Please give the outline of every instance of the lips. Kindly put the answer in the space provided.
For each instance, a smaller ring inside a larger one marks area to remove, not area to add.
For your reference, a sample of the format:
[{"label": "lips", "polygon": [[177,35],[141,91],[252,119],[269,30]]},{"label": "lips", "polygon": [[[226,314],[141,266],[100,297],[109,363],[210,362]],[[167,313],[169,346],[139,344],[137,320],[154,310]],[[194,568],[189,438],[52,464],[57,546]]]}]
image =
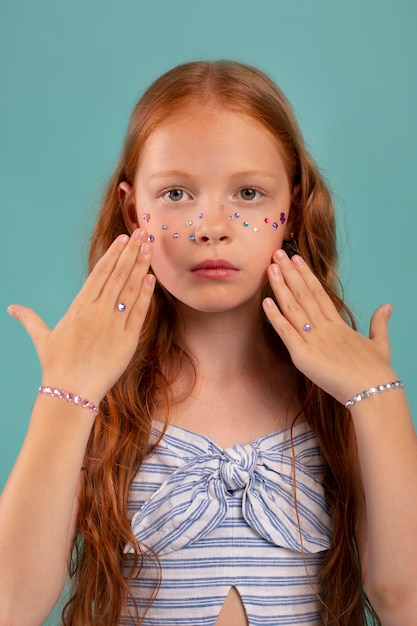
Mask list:
[{"label": "lips", "polygon": [[225,269],[238,271],[238,268],[226,261],[221,259],[214,259],[212,260],[206,260],[192,267],[191,271],[196,271],[206,269]]},{"label": "lips", "polygon": [[191,268],[192,275],[202,278],[211,279],[226,279],[235,275],[240,270],[236,266],[222,259],[209,259],[201,262]]}]

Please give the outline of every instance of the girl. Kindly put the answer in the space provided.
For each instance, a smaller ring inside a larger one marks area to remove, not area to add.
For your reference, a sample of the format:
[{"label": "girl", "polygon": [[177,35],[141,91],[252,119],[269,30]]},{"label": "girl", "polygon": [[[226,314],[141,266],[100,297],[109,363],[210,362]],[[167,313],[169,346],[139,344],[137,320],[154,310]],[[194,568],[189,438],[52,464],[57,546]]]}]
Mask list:
[{"label": "girl", "polygon": [[234,62],[189,63],[169,71],[150,87],[133,112],[119,164],[108,186],[92,240],[89,278],[61,322],[51,331],[33,311],[14,304],[8,312],[22,323],[35,344],[42,366],[42,383],[23,448],[1,499],[0,625],[41,625],[63,589],[69,566],[72,587],[62,620],[64,625],[103,626],[120,624],[240,626],[365,625],[366,619],[385,626],[412,626],[417,616],[417,442],[402,386],[391,366],[387,325],[392,306],[383,304],[372,317],[369,340],[356,332],[351,315],[338,293],[334,215],[330,194],[304,144],[289,104],[275,85],[258,70]]}]

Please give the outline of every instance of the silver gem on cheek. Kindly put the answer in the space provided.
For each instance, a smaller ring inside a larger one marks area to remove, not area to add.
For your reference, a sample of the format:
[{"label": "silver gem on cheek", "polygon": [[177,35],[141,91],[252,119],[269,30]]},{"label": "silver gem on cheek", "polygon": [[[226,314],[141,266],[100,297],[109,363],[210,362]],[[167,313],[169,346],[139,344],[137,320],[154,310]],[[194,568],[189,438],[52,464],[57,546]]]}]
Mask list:
[{"label": "silver gem on cheek", "polygon": [[163,224],[165,225],[162,225],[161,230],[165,230],[163,231],[167,230],[167,225]]},{"label": "silver gem on cheek", "polygon": [[150,213],[146,212],[142,214],[142,219],[143,217],[144,222],[148,223],[150,221],[151,217]]},{"label": "silver gem on cheek", "polygon": [[259,230],[259,228],[258,227],[254,227],[253,231],[254,229],[254,232],[258,232]]},{"label": "silver gem on cheek", "polygon": [[187,221],[186,224],[188,226],[190,226],[194,223],[191,221]]}]

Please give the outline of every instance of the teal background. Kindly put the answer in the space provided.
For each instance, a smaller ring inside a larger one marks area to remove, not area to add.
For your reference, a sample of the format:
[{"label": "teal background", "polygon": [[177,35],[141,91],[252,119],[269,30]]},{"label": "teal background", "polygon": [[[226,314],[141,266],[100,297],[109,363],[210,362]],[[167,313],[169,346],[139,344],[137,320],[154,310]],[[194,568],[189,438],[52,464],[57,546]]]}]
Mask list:
[{"label": "teal background", "polygon": [[4,483],[23,440],[40,376],[36,353],[22,328],[6,314],[6,305],[15,302],[33,307],[51,326],[57,322],[76,293],[84,277],[88,237],[103,186],[115,164],[131,108],[144,88],[158,75],[177,63],[202,58],[231,58],[250,63],[268,72],[281,86],[293,104],[306,139],[336,195],[342,275],[347,298],[363,332],[367,332],[370,315],[381,302],[391,301],[395,308],[390,325],[395,369],[405,382],[412,409],[417,416],[416,361],[416,244],[417,46],[417,3],[413,0],[286,0],[212,0],[204,3],[188,0],[142,2],[138,0],[2,1],[0,7],[0,103],[1,275],[0,338],[1,344],[0,487]]}]

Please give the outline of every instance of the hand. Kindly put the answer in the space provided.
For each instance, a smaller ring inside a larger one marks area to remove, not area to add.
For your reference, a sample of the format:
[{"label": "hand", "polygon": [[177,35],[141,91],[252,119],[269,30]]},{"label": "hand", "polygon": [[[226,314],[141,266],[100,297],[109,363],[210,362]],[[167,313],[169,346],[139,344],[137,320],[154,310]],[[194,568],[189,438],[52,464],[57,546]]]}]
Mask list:
[{"label": "hand", "polygon": [[[296,367],[317,385],[344,404],[350,397],[372,386],[391,381],[397,378],[391,367],[390,360],[390,347],[388,333],[388,321],[392,311],[391,305],[382,305],[372,316],[369,339],[352,329],[341,317],[321,284],[301,257],[296,255],[290,260],[284,251],[280,250],[273,254],[273,262],[268,269],[268,275],[279,309],[270,297],[264,300],[263,307],[268,318],[286,346]],[[311,331],[307,332],[303,329],[305,324],[311,325]]]},{"label": "hand", "polygon": [[[151,248],[147,241],[147,232],[137,229],[130,238],[124,234],[117,238],[96,265],[79,293],[64,316],[54,329],[50,329],[35,312],[28,308],[17,305],[10,306],[8,310],[11,315],[22,323],[32,340],[39,357],[43,373],[42,384],[61,388],[81,395],[97,405],[126,369],[137,347],[141,330],[153,293],[155,277],[148,273],[151,257]],[[125,303],[126,309],[120,312],[116,307],[119,302]]]}]

